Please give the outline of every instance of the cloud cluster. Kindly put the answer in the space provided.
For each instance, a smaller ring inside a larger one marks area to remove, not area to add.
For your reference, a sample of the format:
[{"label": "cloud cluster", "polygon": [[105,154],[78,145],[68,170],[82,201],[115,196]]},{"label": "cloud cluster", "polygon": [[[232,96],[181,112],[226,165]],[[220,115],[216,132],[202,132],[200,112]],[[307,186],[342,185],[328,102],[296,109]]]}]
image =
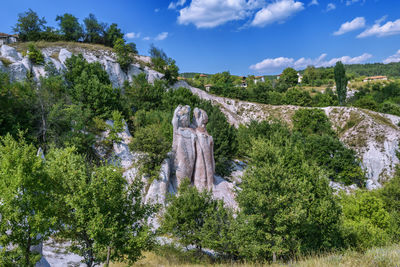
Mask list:
[{"label": "cloud cluster", "polygon": [[158,41],[165,40],[168,36],[168,32],[163,32],[159,34],[154,38],[157,42]]},{"label": "cloud cluster", "polygon": [[336,9],[336,5],[333,3],[328,3],[326,9],[327,13],[328,12],[332,10],[335,10]]},{"label": "cloud cluster", "polygon": [[[304,5],[302,2],[294,0],[275,0],[267,4],[266,0],[192,0],[190,4],[180,9],[178,17],[178,23],[184,25],[193,24],[198,28],[211,28],[219,26],[231,21],[250,19],[249,25],[254,26],[264,26],[276,22],[281,22],[297,12],[298,12],[304,9]],[[172,2],[173,6],[177,6],[175,4],[186,1],[180,1],[176,2]],[[311,1],[314,2],[318,2],[315,0]]]},{"label": "cloud cluster", "polygon": [[343,23],[339,29],[339,30],[333,33],[335,35],[341,35],[346,33],[352,31],[362,28],[364,28],[366,22],[364,17],[357,17],[351,21]]},{"label": "cloud cluster", "polygon": [[372,57],[372,54],[365,53],[361,55],[356,57],[344,56],[338,58],[326,59],[327,54],[323,53],[317,59],[305,58],[301,58],[296,60],[292,58],[283,57],[273,58],[268,58],[264,60],[249,67],[252,70],[262,73],[275,72],[280,71],[287,67],[292,67],[296,69],[303,69],[308,66],[312,65],[316,67],[329,67],[335,65],[339,61],[345,64],[356,64],[363,63]]},{"label": "cloud cluster", "polygon": [[398,19],[394,21],[389,21],[382,25],[381,25],[384,19],[385,21],[385,17],[381,19],[377,21],[376,21],[374,25],[358,35],[357,38],[363,38],[373,36],[381,37],[393,35],[400,34],[400,19]]},{"label": "cloud cluster", "polygon": [[351,5],[355,3],[360,2],[364,3],[366,1],[364,0],[347,0],[346,3],[347,6]]},{"label": "cloud cluster", "polygon": [[396,62],[400,62],[400,50],[398,50],[395,54],[390,56],[383,61],[383,63],[387,64],[388,63]]},{"label": "cloud cluster", "polygon": [[170,2],[169,7],[168,5],[168,9],[175,9],[179,7],[184,5],[186,2],[186,0],[180,0],[176,2]]},{"label": "cloud cluster", "polygon": [[140,38],[141,34],[142,33],[128,32],[130,33],[126,33],[125,36],[127,39],[131,39]]},{"label": "cloud cluster", "polygon": [[251,24],[253,26],[257,26],[261,27],[275,22],[282,22],[289,17],[298,12],[304,9],[303,3],[298,1],[290,0],[281,0],[283,1],[274,2],[268,5],[257,12]]}]

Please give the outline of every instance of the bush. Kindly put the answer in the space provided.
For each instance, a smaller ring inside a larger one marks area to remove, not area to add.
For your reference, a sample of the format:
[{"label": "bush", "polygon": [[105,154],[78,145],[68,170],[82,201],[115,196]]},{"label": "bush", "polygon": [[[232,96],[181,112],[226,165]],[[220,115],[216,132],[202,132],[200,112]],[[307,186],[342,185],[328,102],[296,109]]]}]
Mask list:
[{"label": "bush", "polygon": [[130,58],[130,53],[132,50],[132,49],[129,45],[125,44],[125,42],[121,37],[114,42],[114,46],[113,49],[117,56],[117,61],[119,64],[122,70],[126,71],[128,70],[130,65],[133,61],[131,57]]},{"label": "bush", "polygon": [[171,143],[162,131],[158,124],[152,124],[150,125],[136,129],[134,135],[130,144],[130,148],[134,151],[139,151],[144,153],[142,160],[142,172],[147,175],[150,175],[151,179],[157,179],[159,174],[160,166],[163,160],[166,158],[167,152],[171,150]]},{"label": "bush", "polygon": [[177,194],[170,196],[164,217],[161,224],[161,232],[169,234],[179,239],[179,243],[186,247],[189,245],[195,246],[200,255],[202,248],[206,247],[224,255],[232,255],[234,250],[231,238],[231,225],[233,221],[233,213],[229,208],[225,207],[223,200],[214,200],[210,192],[206,190],[200,192],[193,186],[191,186],[189,179],[185,179],[181,184]]},{"label": "bush", "polygon": [[44,64],[44,57],[40,50],[32,43],[31,42],[28,46],[28,56],[31,61],[33,64],[42,65]]},{"label": "bush", "polygon": [[271,260],[275,257],[284,259],[305,253],[309,253],[322,250],[328,250],[340,245],[339,222],[340,208],[336,202],[324,171],[314,164],[308,162],[304,153],[286,138],[281,137],[281,145],[277,145],[272,141],[258,139],[254,141],[252,146],[250,167],[246,172],[241,185],[241,190],[236,193],[240,211],[237,218],[237,227],[234,231],[234,241],[238,248],[239,254],[247,260],[256,261]]},{"label": "bush", "polygon": [[391,219],[389,214],[385,209],[384,203],[374,192],[362,191],[357,191],[356,194],[350,195],[341,194],[341,203],[343,207],[343,232],[345,243],[347,246],[361,250],[365,250],[374,246],[385,246],[390,240],[389,232],[388,231],[390,220]]},{"label": "bush", "polygon": [[331,127],[331,124],[328,117],[325,114],[323,110],[319,109],[298,109],[295,113],[292,119],[293,123],[293,130],[297,131],[305,135],[316,134],[322,135],[323,134],[333,135],[334,133]]}]

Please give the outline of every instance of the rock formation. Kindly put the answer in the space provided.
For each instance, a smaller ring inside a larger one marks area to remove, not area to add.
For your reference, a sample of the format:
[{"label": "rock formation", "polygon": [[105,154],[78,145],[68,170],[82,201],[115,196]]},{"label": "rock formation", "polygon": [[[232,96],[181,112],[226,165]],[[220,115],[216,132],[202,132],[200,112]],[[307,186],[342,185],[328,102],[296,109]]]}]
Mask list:
[{"label": "rock formation", "polygon": [[214,180],[215,165],[213,151],[213,138],[208,133],[206,129],[206,125],[208,121],[208,115],[202,110],[195,107],[193,114],[193,124],[190,124],[190,112],[191,110],[189,106],[183,106],[179,105],[175,110],[172,121],[173,127],[173,144],[174,166],[176,181],[176,189],[184,178],[189,178],[194,185],[200,190],[208,189],[210,190],[213,188]]},{"label": "rock formation", "polygon": [[[366,171],[367,179],[367,188],[372,189],[380,187],[382,183],[386,181],[393,176],[397,165],[400,161],[397,155],[400,137],[400,117],[352,107],[327,107],[322,108],[330,120],[334,130],[339,131],[339,139],[348,147],[354,149],[362,163],[362,168]],[[290,125],[295,111],[303,107],[288,105],[282,105],[276,106],[231,99],[210,94],[203,90],[190,86],[184,81],[179,81],[173,86],[174,88],[185,87],[200,98],[207,101],[211,101],[212,105],[217,105],[226,117],[229,123],[237,127],[241,124],[247,124],[254,120],[258,121],[269,120],[273,118],[277,118]],[[352,127],[348,127],[350,121],[355,122]]]},{"label": "rock formation", "polygon": [[[41,49],[46,64],[52,63],[58,71],[62,71],[66,70],[65,61],[74,54],[82,54],[85,59],[89,62],[99,62],[108,74],[113,87],[117,87],[122,88],[124,81],[132,82],[132,77],[144,72],[147,76],[147,80],[151,83],[158,79],[160,79],[165,75],[153,70],[147,66],[141,66],[140,63],[131,63],[126,73],[122,70],[116,60],[116,54],[107,50],[101,50],[101,49],[94,51],[79,46],[79,44],[74,45],[68,46],[68,51],[66,47],[51,46]],[[34,81],[39,81],[41,77],[46,76],[45,66],[32,64],[27,56],[23,56],[14,48],[3,44],[0,48],[0,57],[8,60],[12,64],[5,66],[0,60],[0,71],[8,73],[12,81],[23,81],[26,77],[27,73],[32,73]],[[137,62],[149,62],[150,58],[138,55]]]}]

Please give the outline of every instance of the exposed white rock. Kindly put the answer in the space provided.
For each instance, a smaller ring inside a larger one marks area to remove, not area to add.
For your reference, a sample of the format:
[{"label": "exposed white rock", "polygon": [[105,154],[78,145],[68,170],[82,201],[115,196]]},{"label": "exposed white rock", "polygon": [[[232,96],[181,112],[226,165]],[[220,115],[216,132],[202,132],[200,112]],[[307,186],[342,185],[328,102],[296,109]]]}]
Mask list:
[{"label": "exposed white rock", "polygon": [[58,57],[62,65],[65,65],[65,61],[72,56],[72,53],[67,50],[68,49],[61,48],[59,52],[59,56]]},{"label": "exposed white rock", "polygon": [[0,50],[1,56],[6,58],[13,62],[21,61],[22,60],[22,56],[17,52],[15,48],[6,45],[2,45],[0,48]]},{"label": "exposed white rock", "polygon": [[176,193],[174,188],[172,187],[170,182],[171,174],[171,167],[172,163],[171,160],[172,156],[170,152],[168,156],[164,161],[161,166],[160,174],[158,179],[154,179],[147,192],[145,200],[146,203],[159,204],[165,205],[166,201],[166,198],[169,193]]},{"label": "exposed white rock", "polygon": [[20,62],[16,62],[8,66],[7,71],[9,74],[11,82],[12,81],[20,81],[24,80],[27,76],[28,71],[30,70],[26,68],[26,67],[22,61],[18,61]]},{"label": "exposed white rock", "polygon": [[[329,118],[334,128],[339,134],[340,140],[348,147],[353,148],[361,160],[363,169],[366,171],[368,179],[367,184],[368,189],[380,187],[382,183],[392,176],[399,161],[396,155],[400,138],[400,129],[398,125],[400,121],[400,117],[392,115],[379,113],[363,109],[347,107],[327,107],[323,109]],[[221,110],[226,116],[229,123],[237,127],[241,124],[247,124],[252,120],[260,121],[278,118],[291,125],[291,119],[296,110],[302,107],[288,105],[282,106],[277,106],[261,104],[231,99],[212,95],[200,89],[192,87],[184,81],[179,81],[172,88],[184,87],[189,89],[194,94],[219,106]],[[348,123],[349,121],[356,122],[350,128]]]},{"label": "exposed white rock", "polygon": [[83,257],[72,253],[66,249],[71,245],[70,242],[56,242],[52,239],[50,239],[44,243],[43,250],[43,255],[42,259],[45,259],[49,265],[38,265],[41,267],[45,267],[49,266],[56,267],[68,267],[72,266],[76,267],[87,266],[82,263]]}]

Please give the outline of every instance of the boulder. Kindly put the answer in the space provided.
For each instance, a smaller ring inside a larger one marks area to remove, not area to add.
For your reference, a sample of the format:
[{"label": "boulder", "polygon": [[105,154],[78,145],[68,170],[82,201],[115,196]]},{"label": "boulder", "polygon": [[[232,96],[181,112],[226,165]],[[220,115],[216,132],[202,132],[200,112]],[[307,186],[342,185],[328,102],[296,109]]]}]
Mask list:
[{"label": "boulder", "polygon": [[30,69],[27,69],[25,65],[21,61],[12,64],[8,66],[8,71],[10,78],[11,81],[23,81],[26,77],[29,70]]},{"label": "boulder", "polygon": [[15,48],[6,45],[2,45],[0,48],[0,50],[1,56],[6,58],[12,61],[12,62],[16,62],[22,60],[22,56],[17,52]]},{"label": "boulder", "polygon": [[69,51],[63,48],[59,51],[59,55],[58,57],[60,61],[64,66],[65,64],[66,59],[70,58],[72,55],[73,54]]}]

